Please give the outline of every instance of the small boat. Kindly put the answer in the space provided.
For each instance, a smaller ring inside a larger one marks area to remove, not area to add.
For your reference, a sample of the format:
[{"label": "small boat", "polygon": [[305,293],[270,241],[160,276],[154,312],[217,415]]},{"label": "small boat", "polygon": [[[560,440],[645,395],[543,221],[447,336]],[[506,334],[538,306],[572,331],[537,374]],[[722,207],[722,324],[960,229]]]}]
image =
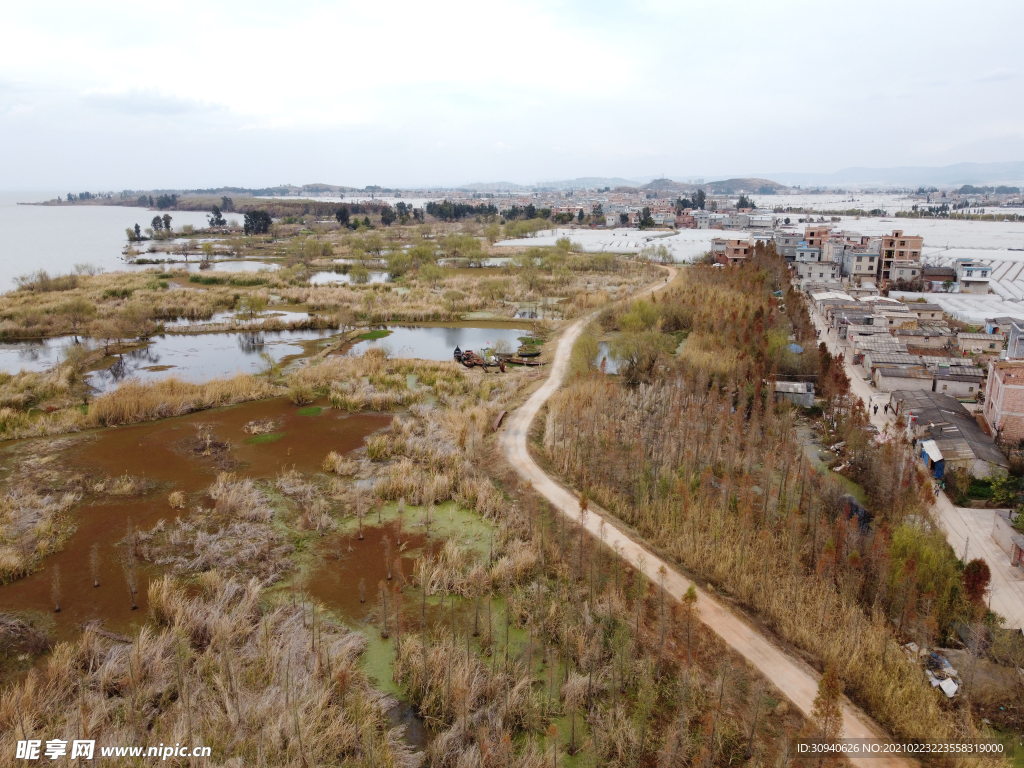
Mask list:
[{"label": "small boat", "polygon": [[534,366],[541,366],[545,364],[541,361],[531,358],[532,359],[527,359],[520,356],[514,356],[507,360],[508,363],[517,365]]},{"label": "small boat", "polygon": [[467,350],[462,353],[460,362],[465,366],[470,368],[476,366],[485,366],[485,361],[481,356],[471,350]]},{"label": "small boat", "polygon": [[541,354],[541,350],[537,347],[532,345],[523,345],[517,350],[518,357],[524,358],[533,357],[537,357]]},{"label": "small boat", "polygon": [[454,357],[455,361],[459,362],[463,362],[463,352],[457,345],[454,351]]}]

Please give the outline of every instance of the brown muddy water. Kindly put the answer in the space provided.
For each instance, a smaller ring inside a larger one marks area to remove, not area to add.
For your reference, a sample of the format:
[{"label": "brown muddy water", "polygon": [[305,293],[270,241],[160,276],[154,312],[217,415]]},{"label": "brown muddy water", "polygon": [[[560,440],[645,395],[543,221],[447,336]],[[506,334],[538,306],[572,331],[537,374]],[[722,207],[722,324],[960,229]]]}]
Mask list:
[{"label": "brown muddy water", "polygon": [[[389,590],[389,604],[395,589],[406,584],[413,574],[414,561],[428,540],[422,533],[411,533],[405,526],[401,535],[402,546],[397,545],[399,538],[397,522],[389,522],[377,527],[372,520],[363,530],[363,539],[359,540],[357,531],[348,531],[326,537],[316,544],[314,553],[318,560],[305,584],[305,590],[311,597],[349,617],[363,620],[380,606],[379,584],[383,582]],[[360,580],[365,584],[365,601],[361,600],[359,586]],[[389,540],[390,558],[386,557],[385,537]],[[387,559],[391,561],[390,573],[392,578],[388,580]]]},{"label": "brown muddy water", "polygon": [[[148,583],[159,571],[137,563],[137,610],[131,610],[131,599],[121,565],[119,541],[124,540],[128,519],[137,530],[149,530],[161,519],[171,520],[181,513],[168,506],[167,495],[172,489],[186,493],[190,506],[205,501],[205,491],[223,469],[256,479],[272,478],[285,469],[316,473],[328,451],[346,453],[361,447],[366,437],[391,423],[390,414],[347,414],[327,408],[299,408],[279,397],[150,423],[91,432],[67,449],[61,459],[69,474],[116,477],[126,474],[156,483],[154,488],[141,496],[123,500],[104,498],[82,504],[70,513],[77,528],[60,552],[46,558],[36,573],[0,587],[0,612],[40,612],[53,617],[55,638],[61,640],[76,637],[85,621],[102,620],[104,630],[130,635],[146,621]],[[255,438],[242,430],[250,421],[273,420],[273,433]],[[95,544],[100,549],[99,587],[94,587],[89,554]],[[54,613],[53,574],[59,565],[61,613]],[[5,463],[15,460],[21,442],[3,447]],[[214,439],[208,456],[202,444],[207,433]]]}]

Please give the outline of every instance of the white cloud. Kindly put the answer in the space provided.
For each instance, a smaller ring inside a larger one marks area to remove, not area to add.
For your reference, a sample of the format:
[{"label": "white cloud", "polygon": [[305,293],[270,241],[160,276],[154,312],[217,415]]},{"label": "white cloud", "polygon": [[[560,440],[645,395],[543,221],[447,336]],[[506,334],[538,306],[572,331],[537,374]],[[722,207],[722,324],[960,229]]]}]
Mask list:
[{"label": "white cloud", "polygon": [[83,94],[83,99],[87,105],[98,109],[122,114],[135,115],[179,115],[214,112],[226,109],[223,105],[165,94],[152,90],[134,90],[123,92],[95,92]]},{"label": "white cloud", "polygon": [[[42,175],[65,174],[52,183],[107,186],[156,186],[275,182],[277,177],[329,179],[343,183],[438,183],[501,178],[522,182],[565,175],[705,175],[773,168],[826,171],[845,166],[1013,159],[1020,154],[1016,126],[1024,124],[1024,88],[1018,75],[1016,32],[1024,21],[1024,4],[987,1],[967,15],[951,0],[920,6],[866,1],[852,6],[799,0],[680,3],[676,0],[523,2],[454,0],[441,5],[401,0],[383,6],[352,2],[170,2],[159,5],[99,0],[92,3],[13,4],[5,10],[5,43],[0,49],[0,141],[26,149],[5,171],[9,186],[39,185]],[[158,141],[162,162],[150,167],[137,156]],[[50,161],[57,141],[69,153],[59,167]],[[892,45],[891,30],[900,30],[902,44]]]}]

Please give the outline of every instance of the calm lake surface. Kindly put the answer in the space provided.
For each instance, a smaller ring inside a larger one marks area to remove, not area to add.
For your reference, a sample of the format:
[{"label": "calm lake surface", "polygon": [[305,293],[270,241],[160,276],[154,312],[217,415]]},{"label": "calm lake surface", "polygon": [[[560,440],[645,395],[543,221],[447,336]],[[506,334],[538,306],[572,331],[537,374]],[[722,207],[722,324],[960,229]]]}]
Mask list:
[{"label": "calm lake surface", "polygon": [[128,352],[113,360],[110,367],[90,373],[86,379],[95,390],[105,392],[114,389],[124,380],[135,379],[144,382],[155,381],[173,376],[187,381],[201,382],[213,379],[230,377],[238,373],[257,373],[266,367],[264,353],[277,362],[288,356],[302,354],[305,350],[303,343],[322,339],[326,343],[337,331],[326,329],[310,329],[297,331],[216,333],[193,335],[167,335],[154,337],[146,348]]},{"label": "calm lake surface", "polygon": [[387,337],[359,342],[352,346],[347,354],[360,355],[368,348],[384,346],[389,349],[394,357],[436,360],[452,360],[455,347],[459,346],[463,351],[470,349],[477,351],[486,346],[492,346],[500,339],[506,339],[513,353],[520,345],[519,337],[530,335],[530,328],[526,326],[519,328],[489,328],[418,326],[386,326],[391,332]]},{"label": "calm lake surface", "polygon": [[[88,263],[109,272],[126,268],[120,252],[126,244],[125,229],[138,223],[144,230],[158,211],[139,208],[88,205],[59,207],[48,207],[16,204],[20,202],[37,202],[53,199],[58,193],[38,192],[0,192],[0,292],[14,288],[15,277],[42,269],[54,274],[65,274],[73,271],[76,264]],[[173,226],[177,231],[187,223],[197,227],[208,225],[205,212],[170,211]],[[241,219],[240,215],[227,214],[227,218]]]}]

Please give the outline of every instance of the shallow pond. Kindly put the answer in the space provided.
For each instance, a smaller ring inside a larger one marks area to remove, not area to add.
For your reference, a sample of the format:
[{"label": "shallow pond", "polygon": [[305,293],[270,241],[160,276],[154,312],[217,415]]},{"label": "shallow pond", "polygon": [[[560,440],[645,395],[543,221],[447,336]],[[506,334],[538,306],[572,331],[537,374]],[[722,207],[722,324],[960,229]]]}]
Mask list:
[{"label": "shallow pond", "polygon": [[13,374],[23,371],[43,372],[61,361],[65,349],[74,343],[76,337],[70,336],[55,338],[0,344],[0,371]]},{"label": "shallow pond", "polygon": [[463,350],[480,350],[488,346],[492,348],[498,340],[506,340],[512,353],[521,345],[519,338],[530,335],[531,329],[525,325],[521,327],[461,327],[453,325],[407,326],[386,326],[389,333],[387,337],[357,342],[348,350],[348,354],[357,355],[372,347],[385,347],[391,350],[392,355],[399,358],[413,358],[433,360],[452,360],[456,345]]},{"label": "shallow pond", "polygon": [[[37,611],[54,617],[57,639],[74,638],[85,621],[103,620],[105,629],[128,634],[147,619],[147,589],[150,578],[158,576],[158,569],[139,563],[137,603],[140,609],[133,612],[116,543],[124,538],[128,519],[138,531],[150,529],[161,519],[172,520],[181,513],[169,507],[166,496],[172,488],[188,494],[190,504],[212,505],[205,492],[224,468],[254,479],[270,479],[291,466],[303,472],[317,472],[325,455],[332,450],[343,454],[361,447],[367,436],[391,423],[390,415],[370,414],[350,415],[327,408],[309,416],[281,397],[138,425],[96,431],[79,437],[59,457],[68,474],[115,477],[126,474],[155,482],[155,487],[143,496],[121,500],[105,498],[87,502],[70,513],[77,528],[62,551],[46,558],[42,567],[30,576],[0,587],[0,611]],[[256,419],[273,419],[278,440],[254,443],[242,427]],[[230,449],[207,456],[195,449],[199,424]],[[61,613],[53,614],[52,575],[55,565],[61,569]],[[94,544],[100,549],[99,588],[93,586],[89,555]],[[17,460],[20,443],[10,443],[0,458],[5,464]]]},{"label": "shallow pond", "polygon": [[[213,261],[210,269],[201,271],[216,272],[243,272],[276,271],[281,268],[279,263],[250,260],[239,260],[235,261]],[[125,271],[143,271],[149,269],[155,269],[159,271],[176,271],[185,270],[189,272],[201,272],[198,259],[188,262],[178,261],[162,264],[151,264],[125,263],[121,269]],[[163,258],[161,254],[157,253],[146,257],[151,258]]]},{"label": "shallow pond", "polygon": [[610,343],[606,341],[602,341],[598,343],[599,351],[594,363],[600,370],[603,363],[605,373],[612,374],[618,373],[618,363],[612,354],[610,348]]},{"label": "shallow pond", "polygon": [[222,312],[214,313],[209,319],[199,320],[191,320],[187,318],[181,318],[163,323],[164,327],[177,329],[195,327],[199,330],[204,326],[226,323],[237,322],[252,325],[259,325],[269,322],[279,322],[288,323],[304,321],[309,319],[309,313],[303,312],[278,311],[272,310],[265,311],[253,319],[246,314],[232,310]]},{"label": "shallow pond", "polygon": [[290,331],[266,331],[196,334],[170,334],[153,337],[147,346],[107,359],[105,367],[88,374],[86,380],[98,393],[114,389],[124,380],[131,378],[144,382],[155,381],[173,376],[188,381],[198,382],[232,376],[238,373],[256,373],[267,367],[266,354],[277,364],[287,357],[305,354],[309,342],[327,343],[338,332],[331,329],[306,329]]},{"label": "shallow pond", "polygon": [[[341,284],[350,284],[354,281],[351,273],[342,273],[330,271],[317,272],[310,276],[309,281],[310,285]],[[370,271],[368,275],[367,283],[384,283],[390,281],[389,273],[385,271]]]}]

